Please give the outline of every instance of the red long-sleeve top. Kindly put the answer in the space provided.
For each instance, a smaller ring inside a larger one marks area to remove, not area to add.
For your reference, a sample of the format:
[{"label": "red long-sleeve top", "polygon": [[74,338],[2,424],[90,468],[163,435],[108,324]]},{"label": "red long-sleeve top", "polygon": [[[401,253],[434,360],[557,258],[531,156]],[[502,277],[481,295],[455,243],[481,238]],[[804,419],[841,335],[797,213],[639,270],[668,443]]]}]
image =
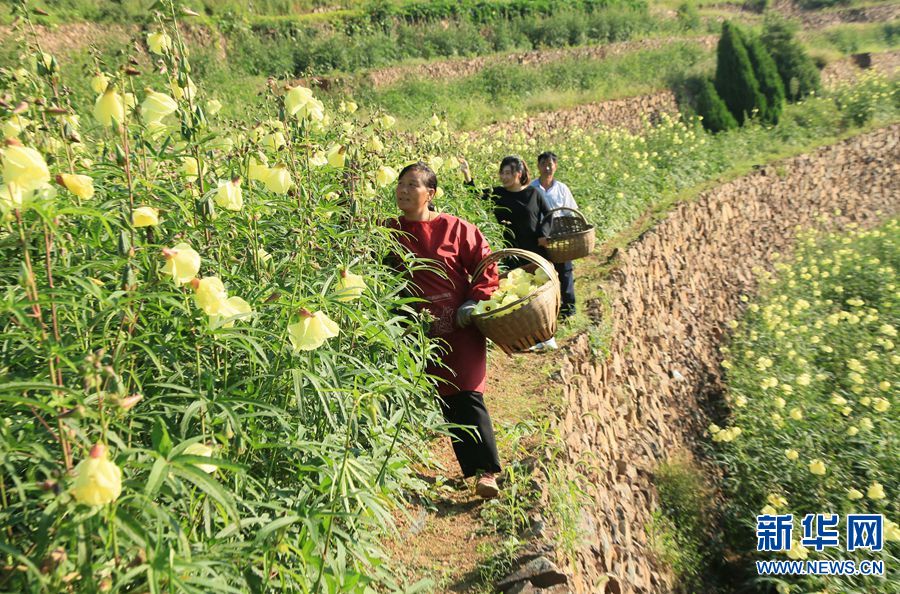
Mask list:
[{"label": "red long-sleeve top", "polygon": [[430,335],[447,343],[441,347],[447,352],[441,357],[443,366],[431,365],[425,371],[439,378],[438,391],[442,397],[461,391],[484,391],[486,372],[486,339],[473,324],[465,328],[458,328],[455,321],[457,309],[467,300],[486,301],[498,286],[499,278],[496,264],[489,265],[477,278],[470,278],[478,265],[491,251],[486,239],[475,225],[451,215],[442,213],[430,221],[407,221],[403,216],[389,222],[389,226],[404,231],[398,237],[400,243],[419,257],[433,260],[446,277],[429,270],[417,270],[410,273],[416,295],[427,300],[424,306],[435,318],[430,330]]}]

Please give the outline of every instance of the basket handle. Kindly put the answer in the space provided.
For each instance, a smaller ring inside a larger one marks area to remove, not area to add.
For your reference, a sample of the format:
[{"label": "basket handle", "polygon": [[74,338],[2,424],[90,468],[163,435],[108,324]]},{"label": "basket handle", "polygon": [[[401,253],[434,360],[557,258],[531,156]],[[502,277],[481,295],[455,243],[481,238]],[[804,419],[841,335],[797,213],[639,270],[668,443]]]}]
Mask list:
[{"label": "basket handle", "polygon": [[578,209],[574,209],[569,207],[559,207],[551,210],[542,218],[541,225],[545,221],[555,213],[559,211],[569,211],[573,212],[577,216],[587,225],[588,224],[585,218],[582,213]]},{"label": "basket handle", "polygon": [[484,258],[478,265],[473,273],[472,277],[479,277],[488,266],[504,258],[513,256],[528,260],[542,268],[549,278],[554,279],[555,269],[549,261],[539,255],[529,251],[517,248],[507,248],[493,252]]}]

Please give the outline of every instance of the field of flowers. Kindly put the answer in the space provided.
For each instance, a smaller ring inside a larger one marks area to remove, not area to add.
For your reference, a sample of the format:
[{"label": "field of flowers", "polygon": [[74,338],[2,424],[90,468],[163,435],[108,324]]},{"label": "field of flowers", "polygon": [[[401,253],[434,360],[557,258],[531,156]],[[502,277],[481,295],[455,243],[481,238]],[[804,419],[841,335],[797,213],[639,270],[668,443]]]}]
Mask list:
[{"label": "field of flowers", "polygon": [[[793,513],[796,524],[789,559],[866,558],[884,559],[888,572],[896,566],[900,539],[898,493],[900,489],[900,412],[896,398],[900,384],[900,356],[897,333],[900,326],[900,289],[897,272],[900,261],[900,221],[894,219],[874,231],[855,229],[846,234],[802,234],[792,259],[776,262],[774,275],[760,269],[762,291],[759,298],[749,303],[741,320],[732,322],[735,333],[730,346],[723,347],[730,414],[726,425],[708,427],[718,460],[725,469],[727,543],[737,552],[755,551],[756,514]],[[884,551],[847,553],[842,549],[825,549],[822,553],[802,546],[800,521],[806,513],[836,513],[842,515],[841,533],[847,513],[880,513],[886,515]],[[799,592],[835,588],[840,591],[897,592],[896,579],[810,578],[778,584],[778,592]],[[769,559],[774,553],[754,553]]]},{"label": "field of flowers", "polygon": [[[567,183],[580,189],[579,200],[603,238],[626,226],[666,193],[708,180],[751,155],[766,155],[776,134],[803,144],[833,128],[843,118],[833,98],[822,98],[779,129],[752,128],[713,139],[696,123],[670,119],[639,134],[577,130],[557,139],[455,134],[438,115],[418,133],[398,133],[392,116],[345,99],[325,104],[304,87],[271,83],[255,112],[267,115],[252,123],[219,117],[227,95],[210,96],[194,73],[177,21],[172,15],[139,39],[140,55],[99,56],[88,78],[94,97],[83,103],[23,20],[22,56],[0,68],[2,156],[0,254],[4,293],[0,358],[0,523],[3,527],[0,589],[12,591],[235,591],[363,592],[374,585],[399,590],[379,545],[397,503],[422,487],[409,465],[427,455],[424,440],[443,427],[423,368],[437,347],[426,338],[427,321],[414,314],[401,277],[384,263],[395,243],[381,223],[394,214],[393,183],[402,165],[423,158],[439,173],[438,207],[480,223],[496,247],[501,234],[484,207],[463,185],[455,161],[465,152],[481,185],[493,184],[496,165],[506,152],[519,151],[529,158],[548,147],[560,153]],[[876,112],[895,118],[893,86]]]}]

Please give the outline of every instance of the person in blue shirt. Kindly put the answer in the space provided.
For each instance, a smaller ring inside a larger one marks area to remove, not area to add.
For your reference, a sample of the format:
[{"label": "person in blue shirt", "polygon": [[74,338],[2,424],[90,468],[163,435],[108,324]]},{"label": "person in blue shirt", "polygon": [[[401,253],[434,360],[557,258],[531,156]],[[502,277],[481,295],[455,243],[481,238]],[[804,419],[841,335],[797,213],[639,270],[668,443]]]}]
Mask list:
[{"label": "person in blue shirt", "polygon": [[[547,205],[550,210],[563,207],[579,209],[569,188],[563,183],[554,178],[558,162],[557,154],[548,151],[541,153],[538,157],[538,163],[539,177],[533,180],[530,185],[543,192]],[[574,273],[572,261],[554,264],[559,278],[561,297],[560,319],[563,320],[570,317],[576,313],[576,302],[574,282]],[[564,216],[572,214],[565,211],[552,216]]]}]

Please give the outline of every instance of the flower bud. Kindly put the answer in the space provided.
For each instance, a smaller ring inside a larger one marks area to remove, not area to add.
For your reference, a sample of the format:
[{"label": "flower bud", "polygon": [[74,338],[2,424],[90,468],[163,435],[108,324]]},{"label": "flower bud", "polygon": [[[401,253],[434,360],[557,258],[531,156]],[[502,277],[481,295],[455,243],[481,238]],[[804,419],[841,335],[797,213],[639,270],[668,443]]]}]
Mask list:
[{"label": "flower bud", "polygon": [[108,460],[105,446],[98,443],[92,447],[89,457],[78,464],[74,470],[76,476],[72,489],[73,497],[80,503],[93,506],[106,504],[116,500],[121,493],[121,471],[115,463]]}]

